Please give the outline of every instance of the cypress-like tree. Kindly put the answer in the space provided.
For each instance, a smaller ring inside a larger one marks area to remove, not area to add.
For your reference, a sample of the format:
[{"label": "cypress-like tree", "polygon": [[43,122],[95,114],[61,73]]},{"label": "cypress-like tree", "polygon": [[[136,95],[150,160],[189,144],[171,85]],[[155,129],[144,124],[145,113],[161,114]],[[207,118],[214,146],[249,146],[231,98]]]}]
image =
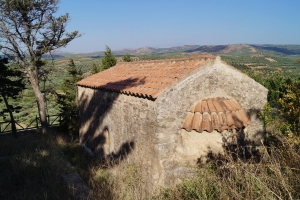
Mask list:
[{"label": "cypress-like tree", "polygon": [[76,97],[77,99],[77,93],[76,82],[80,81],[83,78],[81,70],[77,70],[74,61],[71,59],[68,65],[67,72],[68,70],[69,77],[68,77],[63,80],[63,84],[61,86],[61,90],[64,92],[60,94],[57,94],[57,102],[59,105],[60,113],[62,117],[61,127],[63,131],[68,131],[69,134],[77,134],[78,132],[78,107]]},{"label": "cypress-like tree", "polygon": [[122,59],[124,62],[131,62],[132,60],[130,55],[128,54],[127,54],[123,56]]},{"label": "cypress-like tree", "polygon": [[25,84],[23,80],[23,74],[18,68],[14,66],[14,67],[7,65],[8,64],[8,60],[9,59],[5,58],[4,59],[0,59],[0,94],[2,98],[2,100],[0,97],[0,102],[4,101],[6,108],[0,112],[4,117],[4,115],[5,111],[9,113],[12,130],[12,132],[16,137],[16,131],[17,133],[15,121],[13,114],[14,110],[16,112],[22,108],[19,106],[13,107],[13,106],[9,104],[9,98],[11,98],[15,99],[22,90],[25,89]]},{"label": "cypress-like tree", "polygon": [[105,57],[102,59],[102,63],[101,70],[104,70],[109,68],[115,65],[116,65],[117,61],[117,60],[112,54],[111,50],[107,45],[106,47],[106,51],[104,53]]},{"label": "cypress-like tree", "polygon": [[100,68],[98,67],[97,66],[93,61],[93,65],[91,70],[91,74],[96,74],[96,73],[100,72]]}]

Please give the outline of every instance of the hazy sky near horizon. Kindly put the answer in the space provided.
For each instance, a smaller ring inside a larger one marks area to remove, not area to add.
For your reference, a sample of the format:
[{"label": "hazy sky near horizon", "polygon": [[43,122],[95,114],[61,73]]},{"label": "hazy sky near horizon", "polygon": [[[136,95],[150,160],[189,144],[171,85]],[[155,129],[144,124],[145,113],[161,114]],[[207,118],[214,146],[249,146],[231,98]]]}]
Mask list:
[{"label": "hazy sky near horizon", "polygon": [[119,50],[127,48],[138,48],[146,46],[155,47],[169,47],[185,45],[203,45],[236,44],[244,43],[249,44],[300,44],[300,0],[190,0],[112,0],[108,1],[94,0],[61,0],[57,14],[62,15],[68,12],[71,18],[67,26],[67,32],[77,30],[84,35],[74,40],[65,48],[60,51],[77,52],[85,52],[104,51],[107,44],[112,50]]}]

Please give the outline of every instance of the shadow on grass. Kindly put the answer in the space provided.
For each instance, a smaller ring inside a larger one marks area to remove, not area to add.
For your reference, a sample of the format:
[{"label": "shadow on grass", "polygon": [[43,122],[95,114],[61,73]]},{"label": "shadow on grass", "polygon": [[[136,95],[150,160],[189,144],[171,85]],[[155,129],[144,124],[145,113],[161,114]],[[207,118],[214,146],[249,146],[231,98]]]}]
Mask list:
[{"label": "shadow on grass", "polygon": [[32,133],[20,136],[16,140],[12,135],[0,136],[0,178],[0,199],[74,199],[74,191],[70,188],[62,181],[61,176],[72,171],[71,169],[67,167],[66,163],[61,154],[60,150],[54,146],[53,140],[53,136]]},{"label": "shadow on grass", "polygon": [[94,198],[97,199],[113,199],[113,195],[112,180],[109,175],[105,169],[107,168],[107,164],[103,160],[96,157],[92,157],[88,155],[83,149],[81,145],[76,140],[71,142],[70,137],[66,136],[60,136],[57,142],[62,150],[65,158],[69,161],[74,168],[88,185]]}]

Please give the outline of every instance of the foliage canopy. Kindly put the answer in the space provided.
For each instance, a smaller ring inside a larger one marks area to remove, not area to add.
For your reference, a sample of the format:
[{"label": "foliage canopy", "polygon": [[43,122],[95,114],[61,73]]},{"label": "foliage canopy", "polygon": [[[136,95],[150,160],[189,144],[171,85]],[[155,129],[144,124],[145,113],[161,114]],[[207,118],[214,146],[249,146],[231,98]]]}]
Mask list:
[{"label": "foliage canopy", "polygon": [[64,131],[68,131],[71,134],[77,134],[78,132],[78,107],[76,99],[77,96],[76,83],[83,78],[81,70],[76,69],[75,62],[71,59],[68,65],[67,69],[69,76],[70,77],[65,78],[62,85],[61,86],[61,90],[64,92],[61,94],[57,94],[57,102],[59,106],[60,113],[62,116],[62,120],[61,127]]},{"label": "foliage canopy", "polygon": [[95,74],[101,71],[100,70],[100,69],[95,63],[94,61],[93,64],[91,71],[91,74]]},{"label": "foliage canopy", "polygon": [[24,89],[25,89],[25,85],[23,77],[23,73],[16,67],[8,65],[8,60],[9,59],[5,58],[4,59],[0,59],[0,95],[2,99],[0,97],[0,102],[4,101],[6,109],[0,110],[0,113],[3,117],[5,120],[5,116],[4,113],[9,113],[10,117],[10,121],[12,125],[12,131],[16,136],[16,127],[13,112],[17,112],[22,108],[19,106],[15,106],[15,107],[9,104],[8,100],[11,98],[16,99],[19,93]]},{"label": "foliage canopy", "polygon": [[122,59],[124,62],[131,62],[132,60],[130,55],[128,54],[127,54],[123,56]]},{"label": "foliage canopy", "polygon": [[115,65],[116,65],[117,61],[117,60],[112,54],[111,50],[107,45],[106,47],[106,51],[104,53],[105,57],[102,60],[102,67],[101,65],[102,70],[108,69],[109,68]]},{"label": "foliage canopy", "polygon": [[58,0],[0,0],[0,28],[1,52],[8,57],[13,59],[16,64],[20,67],[29,81],[33,89],[35,94],[42,126],[43,128],[43,133],[46,133],[48,125],[46,115],[45,101],[43,92],[40,89],[40,75],[44,64],[42,61],[42,55],[49,53],[54,50],[58,49],[65,46],[74,39],[81,35],[76,31],[69,33],[66,32],[66,26],[70,16],[67,14],[57,17],[53,16],[57,11]]}]

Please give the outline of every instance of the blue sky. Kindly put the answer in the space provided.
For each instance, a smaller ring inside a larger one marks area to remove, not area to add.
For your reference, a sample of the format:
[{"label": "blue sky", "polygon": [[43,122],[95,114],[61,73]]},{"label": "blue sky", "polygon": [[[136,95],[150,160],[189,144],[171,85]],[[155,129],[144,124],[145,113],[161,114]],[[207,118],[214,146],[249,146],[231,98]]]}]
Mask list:
[{"label": "blue sky", "polygon": [[184,0],[90,0],[61,0],[57,14],[69,13],[71,19],[67,27],[68,32],[78,30],[84,35],[72,41],[66,48],[60,50],[71,52],[85,52],[104,51],[107,44],[112,50],[120,50],[126,48],[138,48],[146,46],[155,47],[169,47],[185,45],[202,45],[235,44],[245,43],[250,44],[300,44],[300,0]]}]

